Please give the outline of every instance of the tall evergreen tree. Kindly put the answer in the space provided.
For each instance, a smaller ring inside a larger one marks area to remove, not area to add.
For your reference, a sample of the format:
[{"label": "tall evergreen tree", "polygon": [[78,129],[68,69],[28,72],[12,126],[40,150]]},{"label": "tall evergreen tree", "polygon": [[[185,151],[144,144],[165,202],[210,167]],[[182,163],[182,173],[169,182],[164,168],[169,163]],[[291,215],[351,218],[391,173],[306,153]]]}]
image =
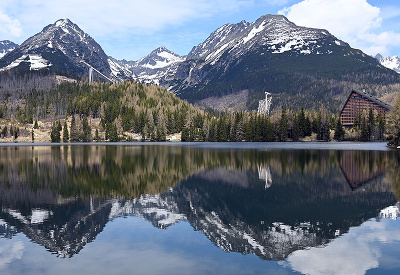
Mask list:
[{"label": "tall evergreen tree", "polygon": [[285,141],[288,135],[288,120],[286,110],[283,106],[282,108],[281,111],[281,117],[279,122],[278,135],[278,140],[281,141]]},{"label": "tall evergreen tree", "polygon": [[369,139],[370,134],[369,133],[369,126],[368,122],[365,117],[362,117],[361,120],[361,126],[360,141],[368,141]]},{"label": "tall evergreen tree", "polygon": [[52,142],[60,142],[61,138],[61,136],[58,124],[57,122],[54,122],[52,126],[50,135],[51,141]]},{"label": "tall evergreen tree", "polygon": [[72,115],[71,123],[70,128],[70,141],[73,142],[78,142],[80,141],[80,137],[79,130],[75,117],[75,115]]},{"label": "tall evergreen tree", "polygon": [[106,126],[106,135],[109,141],[111,142],[115,142],[119,141],[118,132],[117,134],[117,129],[114,123],[107,123]]},{"label": "tall evergreen tree", "polygon": [[342,125],[340,117],[338,117],[335,128],[334,139],[338,141],[342,141],[344,139],[345,131],[343,125]]},{"label": "tall evergreen tree", "polygon": [[82,124],[83,132],[82,141],[85,142],[90,142],[92,139],[91,131],[91,127],[89,125],[87,116],[85,115],[83,118]]},{"label": "tall evergreen tree", "polygon": [[395,147],[400,146],[400,92],[398,92],[397,95],[394,100],[392,105],[392,109],[389,113],[387,119],[387,131],[389,142],[388,141],[389,146],[391,146]]},{"label": "tall evergreen tree", "polygon": [[68,122],[64,121],[63,130],[63,137],[62,135],[63,142],[68,142],[69,140],[69,133],[67,123]]}]

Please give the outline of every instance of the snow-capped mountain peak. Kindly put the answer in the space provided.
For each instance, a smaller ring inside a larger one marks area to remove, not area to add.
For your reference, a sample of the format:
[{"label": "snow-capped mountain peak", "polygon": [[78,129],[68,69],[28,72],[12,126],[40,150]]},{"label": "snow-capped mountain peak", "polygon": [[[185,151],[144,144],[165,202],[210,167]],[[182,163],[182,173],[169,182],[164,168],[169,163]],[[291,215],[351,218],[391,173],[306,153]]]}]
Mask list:
[{"label": "snow-capped mountain peak", "polygon": [[393,70],[399,73],[400,73],[400,59],[398,56],[394,56],[384,57],[380,54],[378,54],[374,57],[380,62],[381,65],[385,67]]},{"label": "snow-capped mountain peak", "polygon": [[[75,24],[68,19],[61,19],[47,26],[39,33],[25,41],[21,46],[22,49],[25,53],[45,46],[52,49],[58,49],[71,58],[84,59],[86,58],[85,51],[89,48],[91,56],[94,52],[101,55],[105,54],[99,45],[87,34],[83,31]],[[87,47],[83,46],[87,44]]]},{"label": "snow-capped mountain peak", "polygon": [[114,60],[123,68],[132,72],[132,78],[137,81],[147,83],[159,84],[163,79],[167,77],[172,76],[176,73],[177,68],[185,59],[185,58],[167,49],[167,48],[163,46],[154,50],[148,55],[136,61],[130,61],[122,60],[118,61]]},{"label": "snow-capped mountain peak", "polygon": [[137,65],[135,66],[140,66],[151,69],[164,68],[171,65],[172,64],[177,62],[181,62],[185,59],[180,56],[169,50],[163,46],[152,51],[150,54],[143,58],[137,61]]},{"label": "snow-capped mountain peak", "polygon": [[0,41],[0,59],[5,55],[15,49],[18,45],[8,40],[3,40],[5,41]]},{"label": "snow-capped mountain peak", "polygon": [[187,60],[196,59],[204,59],[206,63],[215,64],[224,53],[228,53],[233,57],[237,58],[258,46],[266,46],[272,54],[277,54],[290,51],[300,54],[305,54],[318,53],[318,50],[321,46],[317,41],[327,38],[330,38],[332,44],[339,46],[348,46],[348,44],[337,39],[326,30],[309,28],[298,26],[291,22],[284,15],[266,15],[261,17],[253,23],[242,21],[237,24],[227,24],[216,30],[202,43],[193,49],[188,55]]},{"label": "snow-capped mountain peak", "polygon": [[130,77],[132,73],[116,63],[113,59],[108,57],[100,46],[93,38],[78,27],[78,26],[68,19],[60,19],[54,23],[44,27],[42,31],[29,38],[14,50],[8,54],[4,56],[0,63],[0,70],[8,70],[17,67],[23,67],[32,70],[38,70],[46,68],[57,73],[62,72],[74,73],[80,75],[84,75],[88,73],[88,64],[101,73],[96,76],[100,78],[119,80],[125,79]]}]

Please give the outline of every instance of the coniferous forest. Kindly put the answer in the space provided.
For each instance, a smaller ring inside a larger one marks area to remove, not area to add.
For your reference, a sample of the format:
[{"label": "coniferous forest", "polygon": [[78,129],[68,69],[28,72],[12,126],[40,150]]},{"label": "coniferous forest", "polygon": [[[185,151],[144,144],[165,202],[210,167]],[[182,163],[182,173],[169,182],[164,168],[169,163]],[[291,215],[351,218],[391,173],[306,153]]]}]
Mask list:
[{"label": "coniferous forest", "polygon": [[142,84],[130,80],[120,83],[95,83],[89,86],[87,82],[64,82],[49,89],[40,90],[32,89],[28,92],[21,93],[17,100],[5,95],[0,104],[0,117],[3,121],[0,131],[1,137],[13,136],[16,140],[21,133],[29,134],[35,140],[35,130],[43,127],[43,121],[50,123],[49,135],[52,142],[76,142],[140,140],[145,141],[165,141],[167,136],[180,135],[182,141],[203,141],[220,142],[237,141],[260,142],[268,141],[331,140],[352,140],[367,141],[384,140],[388,137],[392,140],[392,144],[397,144],[399,139],[392,127],[397,118],[391,118],[389,129],[393,131],[385,135],[386,122],[383,117],[370,111],[358,114],[354,128],[345,130],[340,122],[339,115],[331,113],[322,106],[317,110],[306,110],[302,108],[297,111],[283,107],[276,108],[269,116],[247,111],[228,113],[202,110],[177,97],[159,86]]}]

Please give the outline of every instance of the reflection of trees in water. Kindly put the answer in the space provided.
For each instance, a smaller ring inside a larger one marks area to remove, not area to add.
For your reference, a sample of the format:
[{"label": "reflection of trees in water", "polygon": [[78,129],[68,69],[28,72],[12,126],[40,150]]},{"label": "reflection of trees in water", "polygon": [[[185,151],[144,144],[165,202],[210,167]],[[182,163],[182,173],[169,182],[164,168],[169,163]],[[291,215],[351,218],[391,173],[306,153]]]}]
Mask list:
[{"label": "reflection of trees in water", "polygon": [[[269,187],[275,176],[281,179],[273,184],[285,184],[290,179],[295,179],[300,175],[309,175],[329,177],[332,181],[343,181],[342,173],[338,173],[339,167],[351,186],[357,188],[375,177],[384,174],[386,169],[397,171],[391,168],[393,162],[388,160],[396,155],[394,151],[339,151],[317,150],[279,150],[263,151],[259,150],[209,149],[178,146],[107,146],[99,145],[83,146],[68,146],[4,147],[0,148],[0,197],[3,202],[21,202],[27,205],[31,202],[54,203],[67,203],[70,197],[119,197],[130,198],[137,197],[141,194],[156,194],[174,186],[179,182],[191,175],[202,172],[204,176],[220,178],[246,186],[247,171],[258,171],[260,177]],[[395,179],[396,172],[391,178]]]},{"label": "reflection of trees in water", "polygon": [[387,180],[391,183],[392,189],[392,190],[398,201],[400,201],[400,154],[396,154],[390,161],[390,164],[388,169],[388,173]]}]

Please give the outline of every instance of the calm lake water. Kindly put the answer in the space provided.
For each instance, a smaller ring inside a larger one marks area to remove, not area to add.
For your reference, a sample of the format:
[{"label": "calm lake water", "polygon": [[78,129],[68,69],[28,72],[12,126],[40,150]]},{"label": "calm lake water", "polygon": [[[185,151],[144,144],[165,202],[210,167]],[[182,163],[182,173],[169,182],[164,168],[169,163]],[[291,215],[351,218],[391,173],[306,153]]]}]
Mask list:
[{"label": "calm lake water", "polygon": [[161,144],[126,143],[54,146],[26,146],[0,145],[0,274],[293,274],[400,274],[400,220],[399,216],[400,184],[400,150],[387,149],[384,143],[211,143]]}]

